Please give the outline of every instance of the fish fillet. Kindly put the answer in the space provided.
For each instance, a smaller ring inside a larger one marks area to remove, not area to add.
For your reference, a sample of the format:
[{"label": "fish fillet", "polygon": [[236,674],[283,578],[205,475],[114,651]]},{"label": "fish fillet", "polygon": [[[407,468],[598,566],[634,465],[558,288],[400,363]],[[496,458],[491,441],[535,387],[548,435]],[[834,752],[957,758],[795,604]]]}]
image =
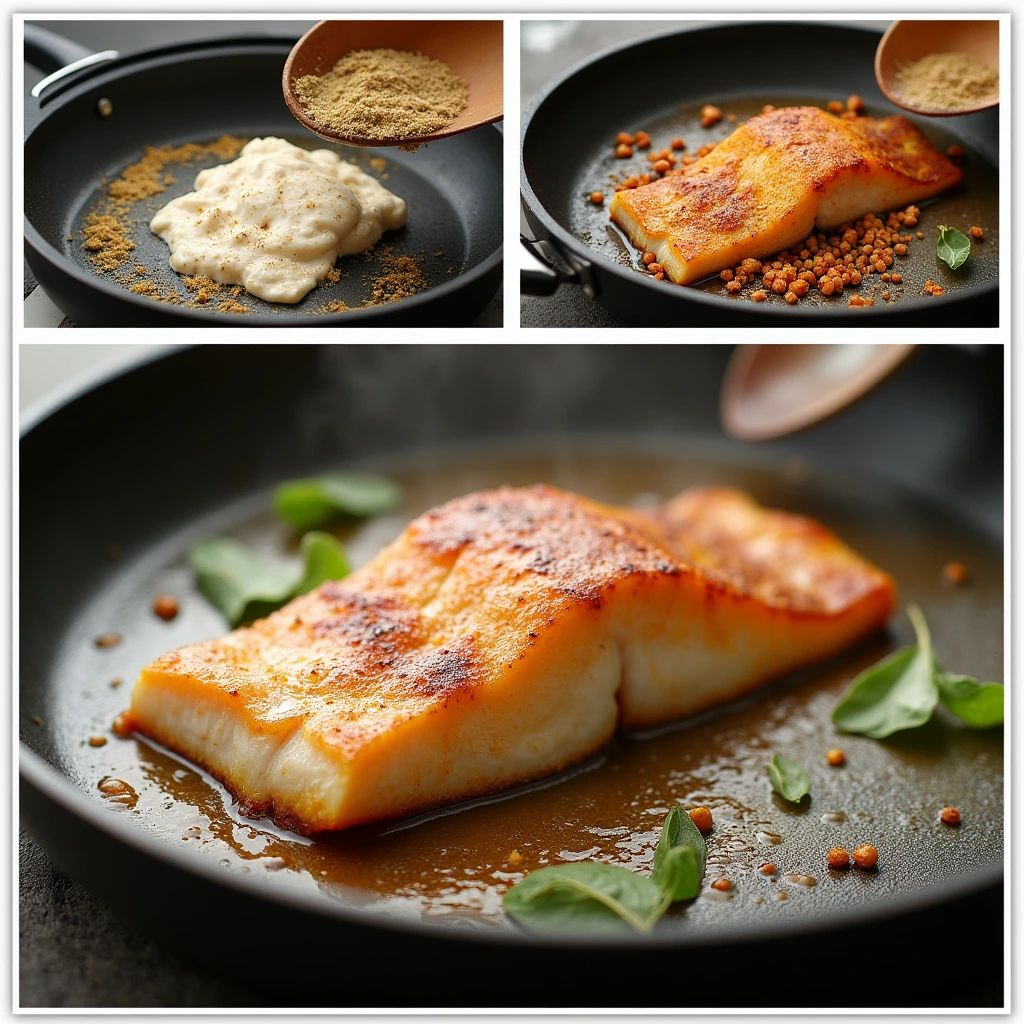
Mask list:
[{"label": "fish fillet", "polygon": [[808,238],[816,228],[826,231],[870,213],[891,210],[938,194],[959,183],[963,173],[904,117],[842,119],[815,107],[783,108],[750,118],[697,163],[669,173],[651,184],[615,193],[609,213],[638,249],[654,252],[672,282],[686,285],[744,260],[772,255]]},{"label": "fish fillet", "polygon": [[130,713],[133,727],[208,769],[224,782],[248,815],[270,814],[281,824],[309,832],[401,815],[514,785],[561,769],[597,751],[617,729],[656,724],[728,700],[781,673],[836,651],[883,624],[894,604],[894,583],[815,522],[782,512],[766,511],[738,491],[692,489],[651,514],[613,508],[541,485],[471,494],[424,514],[370,563],[341,582],[328,582],[266,618],[223,638],[174,650],[144,668],[133,690]]}]

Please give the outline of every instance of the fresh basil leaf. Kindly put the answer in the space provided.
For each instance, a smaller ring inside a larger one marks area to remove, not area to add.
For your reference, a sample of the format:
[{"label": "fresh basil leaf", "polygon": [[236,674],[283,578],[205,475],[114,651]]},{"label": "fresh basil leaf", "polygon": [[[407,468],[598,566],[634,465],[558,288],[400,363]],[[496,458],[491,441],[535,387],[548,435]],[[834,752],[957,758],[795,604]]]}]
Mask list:
[{"label": "fresh basil leaf", "polygon": [[330,534],[318,531],[310,531],[303,536],[299,546],[304,564],[304,574],[293,587],[290,596],[294,597],[309,592],[327,580],[339,580],[347,576],[350,570],[344,549],[338,540]]},{"label": "fresh basil leaf", "polygon": [[506,912],[526,926],[538,929],[592,931],[618,928],[624,922],[639,932],[648,932],[670,903],[670,897],[649,878],[619,866],[590,861],[541,868],[531,873],[505,893],[503,902]]},{"label": "fresh basil leaf", "polygon": [[935,676],[941,702],[951,712],[972,728],[984,729],[1002,724],[1004,720],[1004,687],[994,683],[981,683],[972,677],[939,671]]},{"label": "fresh basil leaf", "polygon": [[768,767],[768,773],[773,789],[781,796],[788,801],[797,803],[810,792],[810,780],[806,773],[798,763],[774,753]]},{"label": "fresh basil leaf", "polygon": [[284,569],[268,561],[248,547],[230,538],[211,538],[197,542],[190,550],[189,557],[201,591],[224,616],[232,627],[265,616],[283,605],[292,598],[313,589],[326,579],[339,579],[348,574],[348,566],[343,549],[337,540],[328,534],[312,532],[303,537],[300,550],[304,561],[304,572],[297,581]]},{"label": "fresh basil leaf", "polygon": [[365,473],[337,472],[320,476],[286,481],[276,488],[273,500],[273,507],[276,515],[297,530],[307,530],[321,525],[340,516],[368,517],[386,512],[397,506],[403,494],[398,484],[390,479]]},{"label": "fresh basil leaf", "polygon": [[213,538],[200,541],[192,546],[189,557],[201,590],[233,627],[242,621],[249,606],[256,603],[274,604],[283,603],[290,596],[293,581],[285,570],[268,562],[245,545],[227,538]]},{"label": "fresh basil leaf", "polygon": [[670,893],[673,900],[692,899],[698,895],[706,864],[706,844],[702,835],[690,818],[680,807],[674,806],[665,820],[660,838],[654,856],[651,878],[662,890]]},{"label": "fresh basil leaf", "polygon": [[966,262],[971,252],[971,242],[963,233],[954,228],[940,225],[936,249],[937,256],[945,262],[952,270],[956,270]]},{"label": "fresh basil leaf", "polygon": [[843,731],[881,740],[895,732],[920,726],[929,720],[938,701],[938,690],[934,679],[935,667],[929,630],[920,609],[912,604],[907,611],[917,633],[918,645],[900,650],[867,669],[858,676],[833,712],[832,720]]}]

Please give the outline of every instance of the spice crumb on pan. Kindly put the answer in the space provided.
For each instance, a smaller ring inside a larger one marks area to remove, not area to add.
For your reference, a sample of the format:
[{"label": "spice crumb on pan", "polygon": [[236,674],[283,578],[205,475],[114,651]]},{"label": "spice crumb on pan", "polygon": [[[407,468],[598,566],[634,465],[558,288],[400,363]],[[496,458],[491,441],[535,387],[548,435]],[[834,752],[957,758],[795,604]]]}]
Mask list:
[{"label": "spice crumb on pan", "polygon": [[701,833],[705,833],[710,832],[713,827],[713,818],[711,810],[703,805],[690,810],[687,812],[691,820]]},{"label": "spice crumb on pan", "polygon": [[958,826],[961,821],[961,816],[959,811],[955,808],[947,806],[943,808],[940,815],[940,819],[942,823],[948,826]]},{"label": "spice crumb on pan", "polygon": [[341,57],[326,74],[302,76],[293,83],[295,93],[313,120],[345,137],[379,140],[428,135],[450,126],[468,105],[469,87],[446,63],[421,53],[382,48],[353,51]]},{"label": "spice crumb on pan", "polygon": [[89,746],[97,748],[107,745],[107,738],[101,735],[96,735],[89,737],[88,742]]},{"label": "spice crumb on pan", "polygon": [[951,561],[943,567],[942,574],[945,581],[954,586],[958,586],[964,584],[969,579],[969,573],[967,567],[962,563],[958,561]]},{"label": "spice crumb on pan", "polygon": [[827,858],[827,862],[830,867],[836,869],[848,868],[850,861],[850,856],[848,851],[842,847],[834,847],[828,851]]},{"label": "spice crumb on pan", "polygon": [[859,868],[866,870],[876,868],[879,854],[877,849],[873,846],[869,844],[864,844],[857,847],[853,852],[853,860],[855,865]]},{"label": "spice crumb on pan", "polygon": [[839,748],[832,748],[827,752],[826,757],[827,763],[833,767],[840,767],[846,764],[846,756],[844,751]]},{"label": "spice crumb on pan", "polygon": [[95,646],[102,649],[114,647],[121,643],[122,638],[120,634],[114,633],[107,633],[97,636],[94,640]]}]

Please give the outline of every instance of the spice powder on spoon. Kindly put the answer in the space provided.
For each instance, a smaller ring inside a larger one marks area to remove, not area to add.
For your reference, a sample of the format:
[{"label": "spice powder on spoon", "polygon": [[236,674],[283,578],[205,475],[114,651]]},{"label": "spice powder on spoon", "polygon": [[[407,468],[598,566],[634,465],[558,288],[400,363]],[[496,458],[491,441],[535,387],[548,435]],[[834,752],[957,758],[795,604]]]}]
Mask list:
[{"label": "spice powder on spoon", "polygon": [[468,103],[469,86],[445,63],[422,54],[390,49],[355,50],[340,58],[332,69],[322,76],[306,75],[296,80],[294,86],[296,94],[314,120],[345,137],[381,140],[426,135],[445,128],[457,119]]}]

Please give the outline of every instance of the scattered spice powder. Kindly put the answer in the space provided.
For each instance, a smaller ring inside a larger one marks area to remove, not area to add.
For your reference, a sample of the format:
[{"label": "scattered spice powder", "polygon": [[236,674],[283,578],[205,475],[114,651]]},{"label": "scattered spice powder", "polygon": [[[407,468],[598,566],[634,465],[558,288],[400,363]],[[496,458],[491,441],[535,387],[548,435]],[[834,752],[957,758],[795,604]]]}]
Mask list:
[{"label": "scattered spice powder", "polygon": [[189,143],[180,146],[146,147],[142,159],[126,168],[117,178],[107,183],[106,195],[86,219],[84,226],[84,245],[91,255],[87,257],[99,273],[114,271],[122,265],[136,247],[130,236],[137,223],[130,213],[133,204],[163,192],[174,180],[164,172],[168,164],[192,162],[202,156],[213,155],[224,161],[233,160],[247,140],[225,135],[214,142],[205,144]]},{"label": "scattered spice powder", "polygon": [[921,109],[947,111],[968,107],[997,93],[999,84],[999,73],[972,55],[964,53],[950,52],[929,54],[919,60],[897,68],[896,79],[900,87],[899,98],[910,106]]},{"label": "scattered spice powder", "polygon": [[379,140],[428,135],[453,123],[466,107],[469,96],[468,85],[445,63],[420,53],[387,49],[353,51],[345,55],[324,76],[306,75],[293,82],[296,94],[313,119],[345,137]]}]

